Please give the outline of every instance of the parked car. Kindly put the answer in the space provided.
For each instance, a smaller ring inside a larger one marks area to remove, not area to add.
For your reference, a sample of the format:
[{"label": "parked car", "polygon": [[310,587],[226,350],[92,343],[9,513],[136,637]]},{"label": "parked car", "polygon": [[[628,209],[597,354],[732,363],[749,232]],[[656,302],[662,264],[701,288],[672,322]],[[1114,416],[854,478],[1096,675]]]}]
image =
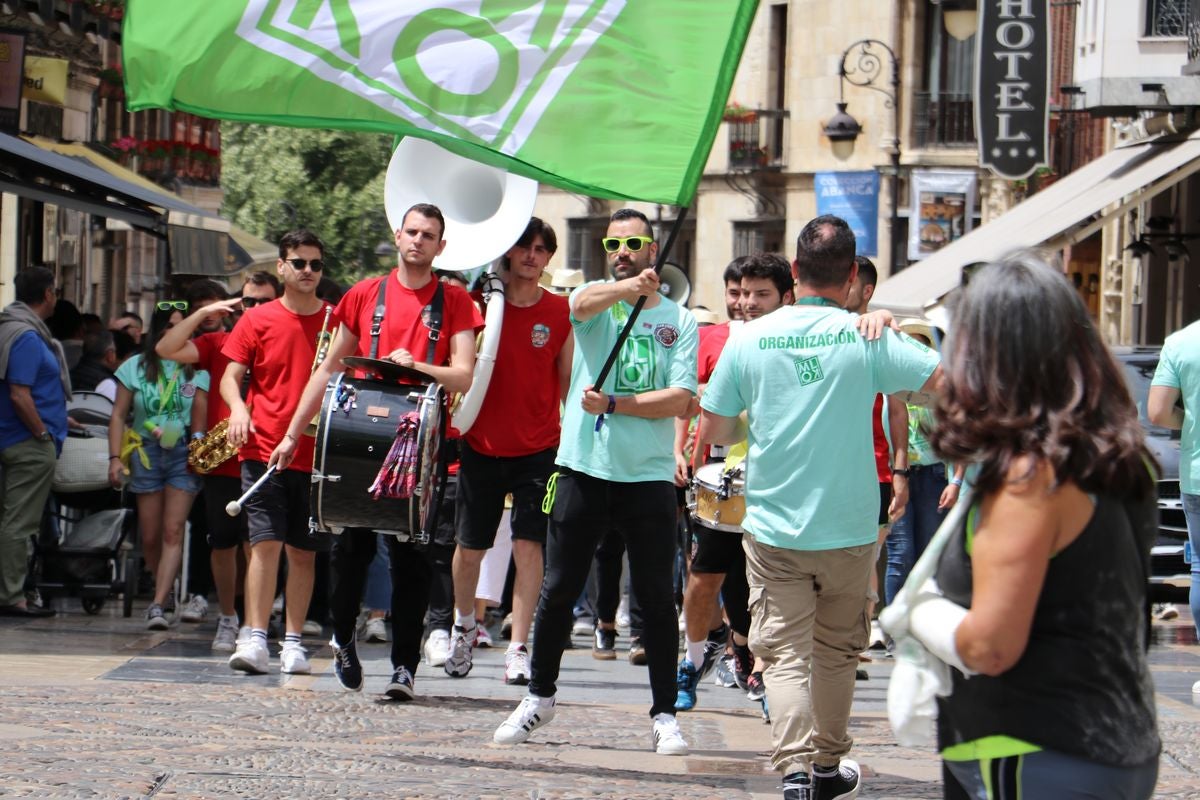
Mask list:
[{"label": "parked car", "polygon": [[1147,444],[1160,464],[1161,472],[1158,484],[1159,536],[1152,550],[1151,579],[1153,599],[1157,602],[1174,600],[1186,602],[1190,583],[1190,569],[1184,558],[1188,534],[1182,504],[1179,481],[1180,433],[1151,424],[1146,415],[1149,388],[1159,360],[1160,347],[1137,346],[1111,348],[1124,373],[1129,388],[1137,407],[1139,418],[1146,433]]}]

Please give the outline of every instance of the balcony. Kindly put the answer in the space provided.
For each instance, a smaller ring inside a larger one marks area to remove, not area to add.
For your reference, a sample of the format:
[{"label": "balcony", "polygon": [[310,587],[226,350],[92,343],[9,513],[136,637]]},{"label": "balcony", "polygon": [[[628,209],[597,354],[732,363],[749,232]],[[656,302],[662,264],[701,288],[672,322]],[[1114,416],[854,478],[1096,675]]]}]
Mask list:
[{"label": "balcony", "polygon": [[968,93],[944,93],[913,92],[913,133],[914,143],[917,148],[972,148],[976,146],[972,96]]},{"label": "balcony", "polygon": [[743,109],[730,107],[726,112],[724,120],[729,126],[728,137],[729,148],[728,167],[730,171],[756,171],[760,170],[781,171],[785,166],[786,121],[790,113],[783,109]]}]

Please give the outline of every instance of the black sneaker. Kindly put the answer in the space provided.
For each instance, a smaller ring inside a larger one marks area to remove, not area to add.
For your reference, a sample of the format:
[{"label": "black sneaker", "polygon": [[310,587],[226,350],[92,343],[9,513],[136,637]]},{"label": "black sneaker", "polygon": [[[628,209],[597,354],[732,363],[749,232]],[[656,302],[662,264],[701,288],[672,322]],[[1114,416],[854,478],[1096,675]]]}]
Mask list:
[{"label": "black sneaker", "polygon": [[353,641],[343,648],[337,644],[336,639],[331,639],[330,643],[334,656],[335,675],[342,688],[353,691],[360,691],[363,686],[363,669],[356,652],[356,647]]},{"label": "black sneaker", "polygon": [[616,656],[615,647],[616,629],[605,629],[597,627],[594,632],[593,652],[592,653],[594,659],[601,660],[615,660]]},{"label": "black sneaker", "polygon": [[640,637],[631,638],[629,653],[629,662],[634,665],[647,665],[647,659],[645,650]]},{"label": "black sneaker", "polygon": [[765,688],[761,672],[754,672],[747,678],[747,696],[749,700],[756,701],[761,700],[765,695]]},{"label": "black sneaker", "polygon": [[743,690],[747,689],[747,682],[753,670],[754,658],[748,646],[733,643],[732,647],[734,663],[734,677],[736,685]]},{"label": "black sneaker", "polygon": [[857,797],[860,785],[860,767],[854,760],[843,758],[837,768],[823,768],[813,765],[811,800],[853,800]]},{"label": "black sneaker", "polygon": [[784,800],[812,800],[812,784],[807,773],[802,771],[786,775],[783,780],[783,794]]},{"label": "black sneaker", "polygon": [[401,667],[394,670],[391,680],[385,690],[384,694],[391,699],[399,701],[409,701],[413,699],[415,694],[414,687],[414,678],[407,668]]},{"label": "black sneaker", "polygon": [[697,670],[698,680],[705,678],[712,670],[720,657],[724,654],[728,633],[728,625],[723,625],[719,628],[710,632],[704,646],[703,659]]}]

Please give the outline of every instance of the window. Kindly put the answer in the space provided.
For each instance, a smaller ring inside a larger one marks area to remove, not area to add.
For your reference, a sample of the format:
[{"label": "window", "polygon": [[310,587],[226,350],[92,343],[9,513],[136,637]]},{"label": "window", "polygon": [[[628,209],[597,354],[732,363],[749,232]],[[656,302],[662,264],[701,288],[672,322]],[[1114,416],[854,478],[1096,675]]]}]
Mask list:
[{"label": "window", "polygon": [[913,93],[913,136],[918,147],[974,147],[976,142],[974,127],[973,88],[975,77],[976,35],[962,41],[949,36],[944,25],[942,5],[930,6],[926,14],[924,31],[927,62],[922,72],[922,91]]},{"label": "window", "polygon": [[601,242],[607,230],[608,216],[602,217],[568,219],[567,268],[582,270],[584,279],[589,281],[604,278],[606,263]]},{"label": "window", "polygon": [[782,253],[786,223],[782,220],[755,220],[749,221],[734,222],[734,237],[733,258],[746,256],[758,252]]},{"label": "window", "polygon": [[1146,0],[1146,14],[1145,37],[1181,37],[1186,35],[1186,24],[1188,0]]}]

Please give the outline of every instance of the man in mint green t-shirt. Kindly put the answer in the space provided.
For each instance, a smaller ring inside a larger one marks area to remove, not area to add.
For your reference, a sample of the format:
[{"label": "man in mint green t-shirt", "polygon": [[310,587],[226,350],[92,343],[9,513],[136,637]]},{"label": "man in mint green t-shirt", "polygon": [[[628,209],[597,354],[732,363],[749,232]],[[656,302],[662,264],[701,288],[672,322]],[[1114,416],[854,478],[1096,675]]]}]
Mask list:
[{"label": "man in mint green t-shirt", "polygon": [[797,304],[746,324],[738,337],[727,345],[701,401],[705,439],[724,445],[747,437],[745,547],[752,618],[750,648],[767,663],[764,680],[772,720],[773,764],[784,776],[785,788],[814,786],[816,796],[853,796],[860,779],[857,763],[844,758],[852,743],[847,731],[858,654],[869,644],[865,602],[875,557],[878,488],[870,421],[875,394],[931,389],[940,375],[937,354],[914,340],[887,329],[879,340],[865,341],[855,327],[856,316],[842,309],[856,273],[854,236],[845,221],[825,215],[809,222],[800,234],[796,262]]},{"label": "man in mint green t-shirt", "polygon": [[[1161,352],[1159,363],[1151,383],[1147,405],[1147,416],[1151,423],[1173,429],[1181,429],[1179,473],[1181,495],[1190,544],[1191,558],[1190,570],[1191,574],[1190,601],[1194,622],[1200,634],[1200,419],[1196,416],[1200,408],[1200,320],[1167,337]],[[1200,681],[1192,689],[1200,692]],[[1176,404],[1182,396],[1182,409]]]},{"label": "man in mint green t-shirt", "polygon": [[[676,548],[676,498],[673,448],[674,418],[687,410],[697,388],[697,325],[689,312],[658,293],[658,278],[652,267],[658,249],[647,217],[630,208],[614,212],[603,242],[616,281],[590,282],[571,295],[571,321],[576,342],[557,458],[558,471],[551,484],[552,507],[547,538],[545,576],[536,615],[529,694],[494,734],[496,743],[513,744],[525,741],[531,732],[552,719],[561,657],[572,625],[572,607],[585,585],[598,542],[611,532],[623,536],[629,556],[632,585],[642,607],[644,644],[652,693],[652,740],[658,754],[685,755],[688,747],[675,721],[675,662],[678,634],[672,579]],[[602,387],[593,384],[640,296],[648,298]]]}]

